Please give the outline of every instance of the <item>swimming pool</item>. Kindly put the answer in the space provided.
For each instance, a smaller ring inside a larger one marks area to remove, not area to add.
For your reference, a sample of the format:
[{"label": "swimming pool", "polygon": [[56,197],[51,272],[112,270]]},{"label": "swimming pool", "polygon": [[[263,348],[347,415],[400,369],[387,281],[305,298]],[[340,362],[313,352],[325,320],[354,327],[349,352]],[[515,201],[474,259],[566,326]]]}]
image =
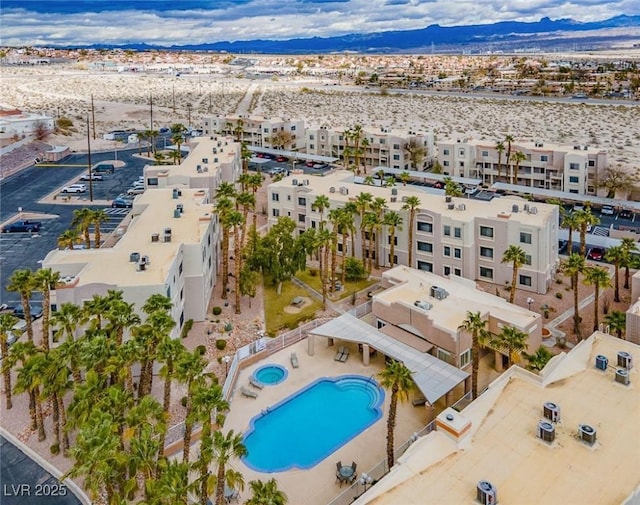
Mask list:
[{"label": "swimming pool", "polygon": [[252,419],[243,441],[249,454],[242,459],[247,466],[257,471],[269,473],[288,470],[293,468],[304,469],[311,468],[380,419],[385,395],[383,390],[374,379],[356,375],[346,375],[338,377],[318,379]]},{"label": "swimming pool", "polygon": [[265,385],[275,385],[284,381],[288,375],[287,369],[281,365],[272,364],[266,365],[259,368],[254,372],[253,377],[259,382]]}]

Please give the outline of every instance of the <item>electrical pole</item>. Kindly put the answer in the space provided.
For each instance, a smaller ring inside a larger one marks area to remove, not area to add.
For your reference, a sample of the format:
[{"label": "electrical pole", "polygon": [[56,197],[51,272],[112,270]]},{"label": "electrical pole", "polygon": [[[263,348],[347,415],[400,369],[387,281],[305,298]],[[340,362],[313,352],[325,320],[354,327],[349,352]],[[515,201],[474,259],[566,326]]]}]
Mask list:
[{"label": "electrical pole", "polygon": [[87,137],[88,159],[88,165],[89,187],[89,191],[90,201],[93,202],[92,167],[91,157],[90,136],[90,128],[89,117],[88,114],[86,119],[87,133]]},{"label": "electrical pole", "polygon": [[150,97],[150,131],[153,131],[153,98],[151,94]]},{"label": "electrical pole", "polygon": [[91,95],[91,102],[92,116],[93,136],[94,141],[96,138],[95,117],[95,111],[94,104],[93,95]]},{"label": "electrical pole", "polygon": [[173,113],[175,114],[176,109],[175,98],[175,83],[173,83],[172,88],[172,103]]},{"label": "electrical pole", "polygon": [[190,130],[191,126],[191,114],[192,106],[189,102],[187,105],[188,119],[188,127]]}]

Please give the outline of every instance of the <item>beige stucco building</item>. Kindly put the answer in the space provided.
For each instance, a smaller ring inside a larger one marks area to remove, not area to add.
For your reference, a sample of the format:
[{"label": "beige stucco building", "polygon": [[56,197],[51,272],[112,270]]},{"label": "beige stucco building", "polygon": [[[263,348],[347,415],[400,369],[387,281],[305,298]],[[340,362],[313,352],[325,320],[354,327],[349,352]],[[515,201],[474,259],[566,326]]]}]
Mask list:
[{"label": "beige stucco building", "polygon": [[238,115],[229,115],[225,116],[205,117],[203,129],[205,135],[213,135],[218,134],[230,136],[235,136],[241,130],[242,140],[252,146],[270,148],[274,147],[271,137],[278,132],[288,132],[291,137],[291,144],[287,146],[287,150],[304,150],[305,144],[305,123],[303,119],[291,119]]},{"label": "beige stucco building", "polygon": [[[339,170],[324,177],[317,177],[296,173],[268,186],[268,217],[271,225],[281,216],[287,216],[295,221],[300,232],[310,228],[318,228],[321,218],[326,221],[330,209],[324,209],[322,217],[312,204],[319,195],[329,196],[330,208],[344,207],[348,202],[355,202],[361,193],[369,193],[374,198],[384,198],[388,209],[399,212],[404,222],[394,236],[394,264],[406,265],[445,276],[452,275],[474,280],[484,280],[503,286],[512,281],[512,265],[502,263],[503,252],[512,244],[520,246],[526,252],[526,264],[520,268],[517,280],[518,288],[538,293],[545,293],[553,280],[558,264],[558,206],[541,203],[532,204],[518,197],[504,197],[486,201],[463,197],[445,197],[442,191],[426,189],[416,186],[381,187],[356,183],[352,172]],[[416,216],[413,233],[413,265],[408,265],[409,235],[409,211],[403,208],[406,198],[416,196],[421,201]],[[382,266],[391,266],[391,231],[383,226],[380,230],[377,255]],[[359,216],[354,214],[356,258],[362,256]],[[351,238],[348,239],[346,253],[351,255]],[[339,254],[343,250],[340,239]]]}]

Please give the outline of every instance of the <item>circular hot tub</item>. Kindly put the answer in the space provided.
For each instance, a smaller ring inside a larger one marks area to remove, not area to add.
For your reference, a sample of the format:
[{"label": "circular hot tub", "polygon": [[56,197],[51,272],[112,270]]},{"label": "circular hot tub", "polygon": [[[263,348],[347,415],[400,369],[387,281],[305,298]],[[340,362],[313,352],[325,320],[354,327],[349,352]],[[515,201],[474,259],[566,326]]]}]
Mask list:
[{"label": "circular hot tub", "polygon": [[276,385],[286,380],[288,373],[287,369],[281,365],[271,364],[260,367],[253,374],[254,379],[264,385]]}]

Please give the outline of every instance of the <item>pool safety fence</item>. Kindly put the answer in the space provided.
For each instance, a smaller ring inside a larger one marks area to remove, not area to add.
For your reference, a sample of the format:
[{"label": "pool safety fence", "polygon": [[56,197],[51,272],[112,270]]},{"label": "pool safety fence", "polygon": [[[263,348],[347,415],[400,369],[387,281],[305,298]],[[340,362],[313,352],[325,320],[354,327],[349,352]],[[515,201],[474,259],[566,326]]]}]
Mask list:
[{"label": "pool safety fence", "polygon": [[356,317],[357,318],[361,318],[373,311],[372,310],[372,300],[368,300],[368,301],[348,311],[348,313]]},{"label": "pool safety fence", "polygon": [[[372,482],[365,484],[358,479],[353,484],[334,499],[327,505],[346,505],[350,504],[378,481],[384,477],[390,470],[388,467],[386,458],[385,458],[365,473],[371,478]],[[418,432],[414,433],[410,438],[401,445],[394,449],[394,455],[396,462],[416,440],[436,429],[436,425],[435,420],[428,424]]]}]

